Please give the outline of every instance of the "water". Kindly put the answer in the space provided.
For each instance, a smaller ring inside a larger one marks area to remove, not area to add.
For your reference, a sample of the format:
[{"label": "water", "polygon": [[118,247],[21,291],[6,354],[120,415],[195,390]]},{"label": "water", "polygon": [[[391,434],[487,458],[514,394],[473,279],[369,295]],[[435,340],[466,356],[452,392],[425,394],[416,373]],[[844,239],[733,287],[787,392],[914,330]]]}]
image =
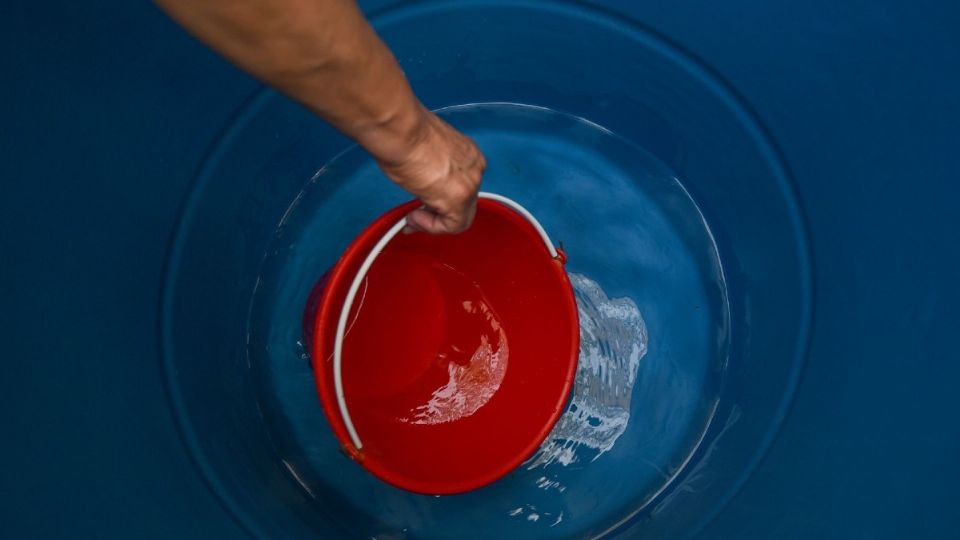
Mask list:
[{"label": "water", "polygon": [[[517,470],[489,487],[458,496],[428,497],[404,492],[382,483],[342,455],[321,411],[303,341],[301,315],[312,286],[335,262],[343,249],[372,219],[409,197],[384,179],[362,149],[349,150],[309,180],[278,226],[273,246],[265,258],[250,313],[248,351],[258,386],[260,405],[285,468],[323,513],[325,500],[334,498],[368,515],[367,524],[352,522],[352,535],[377,538],[486,538],[481,524],[504,520],[523,538],[570,538],[600,534],[666,492],[701,440],[720,395],[727,358],[727,308],[722,274],[710,232],[679,180],[654,157],[590,122],[539,108],[490,103],[447,109],[443,116],[476,140],[489,160],[483,189],[508,195],[528,208],[567,252],[581,320],[580,361],[571,403],[540,450]],[[464,413],[455,407],[482,407],[483,395],[469,404],[447,404],[442,391],[410,417],[411,422],[442,422],[447,415]],[[457,384],[457,373],[449,373],[451,384]]]},{"label": "water", "polygon": [[[379,448],[376,436],[370,437],[371,433],[381,433],[377,426],[398,422],[426,426],[444,424],[472,416],[496,394],[507,373],[510,348],[503,322],[481,287],[468,276],[447,262],[424,254],[415,244],[431,237],[420,235],[402,235],[393,240],[370,270],[355,302],[356,311],[344,339],[343,380],[358,431],[365,432],[363,440],[367,450]],[[317,315],[308,309],[304,326],[309,328]],[[389,434],[380,444],[395,444]],[[425,328],[439,328],[445,331],[423,332]],[[379,298],[375,306],[363,299]]]},{"label": "water", "polygon": [[399,418],[403,422],[421,425],[433,425],[447,423],[472,416],[492,398],[500,387],[506,374],[510,355],[507,337],[499,318],[477,285],[449,266],[441,265],[438,273],[446,276],[438,279],[438,283],[467,283],[450,287],[458,292],[458,299],[471,298],[447,309],[456,319],[449,327],[464,329],[445,341],[445,347],[438,355],[438,359],[446,363],[445,376],[440,379],[444,384],[432,391],[427,401],[413,409],[408,416]]},{"label": "water", "polygon": [[[647,329],[639,309],[633,301],[627,298],[609,299],[598,283],[581,274],[570,274],[577,301],[581,332],[579,360],[572,401],[545,442],[525,467],[531,469],[557,464],[567,466],[587,460],[592,461],[611,449],[627,428],[630,416],[630,403],[641,360],[646,353],[648,345]],[[562,488],[559,482],[544,480],[541,489]]]}]

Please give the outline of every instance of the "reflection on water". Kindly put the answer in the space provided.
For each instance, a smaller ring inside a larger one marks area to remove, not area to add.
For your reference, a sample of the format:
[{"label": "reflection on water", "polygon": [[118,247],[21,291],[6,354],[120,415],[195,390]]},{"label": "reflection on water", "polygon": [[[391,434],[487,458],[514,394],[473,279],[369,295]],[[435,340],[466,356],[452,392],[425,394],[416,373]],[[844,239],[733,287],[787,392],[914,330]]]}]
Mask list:
[{"label": "reflection on water", "polygon": [[441,348],[433,365],[442,372],[428,378],[433,381],[426,389],[431,394],[417,398],[409,416],[400,421],[424,425],[436,425],[461,419],[473,415],[493,397],[502,384],[507,369],[509,354],[507,339],[498,314],[491,308],[488,300],[478,284],[457,269],[447,264],[438,263],[431,266],[431,272],[443,291],[446,324]]},{"label": "reflection on water", "polygon": [[[462,301],[461,308],[471,318],[483,318],[496,339],[493,343],[487,334],[480,334],[480,343],[464,365],[445,357],[449,379],[446,384],[433,392],[428,402],[414,409],[412,417],[401,419],[405,422],[430,425],[448,422],[464,418],[472,415],[490,400],[499,388],[506,373],[509,352],[506,336],[494,313],[484,301]],[[458,349],[457,345],[451,345],[451,349]]]}]

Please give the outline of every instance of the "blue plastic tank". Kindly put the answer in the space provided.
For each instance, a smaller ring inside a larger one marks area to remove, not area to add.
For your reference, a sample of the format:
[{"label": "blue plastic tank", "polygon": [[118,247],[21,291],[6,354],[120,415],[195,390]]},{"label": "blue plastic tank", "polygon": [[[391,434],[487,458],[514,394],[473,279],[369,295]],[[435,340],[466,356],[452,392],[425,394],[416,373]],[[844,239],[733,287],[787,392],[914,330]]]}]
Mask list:
[{"label": "blue plastic tank", "polygon": [[490,164],[484,187],[521,201],[564,243],[587,337],[573,398],[553,435],[529,461],[498,483],[464,495],[436,498],[402,492],[372,478],[339,452],[315,397],[300,322],[310,288],[360,229],[406,196],[381,177],[367,156],[307,111],[244,75],[199,44],[148,3],[12,3],[3,8],[3,129],[0,133],[0,334],[2,338],[0,536],[7,538],[598,538],[958,538],[960,428],[956,382],[960,374],[960,232],[957,146],[960,111],[960,5],[949,2],[732,2],[490,1],[361,3],[424,102],[478,141]]}]

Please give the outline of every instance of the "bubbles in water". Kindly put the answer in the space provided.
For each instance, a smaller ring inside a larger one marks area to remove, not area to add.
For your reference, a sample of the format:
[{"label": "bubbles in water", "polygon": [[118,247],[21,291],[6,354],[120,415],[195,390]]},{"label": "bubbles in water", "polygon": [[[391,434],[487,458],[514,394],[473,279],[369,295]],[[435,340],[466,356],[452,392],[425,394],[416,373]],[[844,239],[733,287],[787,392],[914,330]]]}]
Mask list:
[{"label": "bubbles in water", "polygon": [[[528,470],[557,463],[566,466],[584,459],[578,452],[582,448],[589,449],[593,460],[611,449],[626,429],[630,416],[630,401],[641,358],[646,354],[648,337],[645,323],[636,304],[628,298],[609,299],[596,282],[581,274],[571,274],[570,278],[577,298],[581,337],[579,361],[571,403],[539,450],[526,464]],[[549,485],[538,481],[538,486],[546,489]]]}]

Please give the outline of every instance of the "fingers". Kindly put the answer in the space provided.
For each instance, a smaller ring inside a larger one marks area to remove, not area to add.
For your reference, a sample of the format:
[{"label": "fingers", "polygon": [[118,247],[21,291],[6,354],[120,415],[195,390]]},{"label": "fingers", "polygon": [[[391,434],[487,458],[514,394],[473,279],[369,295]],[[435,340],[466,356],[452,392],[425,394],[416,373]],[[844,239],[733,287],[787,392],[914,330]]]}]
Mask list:
[{"label": "fingers", "polygon": [[456,234],[467,230],[472,223],[476,212],[476,198],[467,201],[463,209],[457,212],[442,214],[426,207],[415,210],[407,216],[407,232],[418,231],[430,234]]},{"label": "fingers", "polygon": [[408,232],[424,232],[430,234],[442,234],[448,232],[441,229],[442,225],[439,215],[425,208],[420,208],[407,215]]}]

